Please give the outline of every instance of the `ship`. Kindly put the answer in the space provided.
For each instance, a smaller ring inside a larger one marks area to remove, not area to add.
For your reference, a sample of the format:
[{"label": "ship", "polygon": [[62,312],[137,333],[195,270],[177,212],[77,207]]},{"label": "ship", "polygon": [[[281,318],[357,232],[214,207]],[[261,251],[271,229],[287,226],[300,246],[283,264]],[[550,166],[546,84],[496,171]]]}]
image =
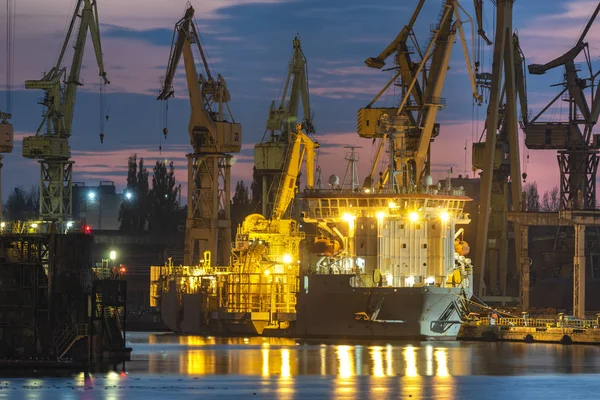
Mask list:
[{"label": "ship", "polygon": [[[152,268],[154,301],[159,297],[162,320],[171,331],[184,334],[237,335],[256,335],[307,338],[350,338],[436,340],[454,340],[468,311],[466,306],[472,295],[472,264],[468,257],[469,245],[463,240],[465,227],[471,220],[463,208],[471,200],[461,187],[453,188],[448,178],[447,184],[429,185],[408,193],[385,192],[371,193],[365,190],[317,189],[303,192],[298,196],[302,204],[301,223],[295,224],[286,236],[301,253],[297,261],[285,253],[282,262],[268,262],[269,268],[262,271],[244,272],[232,267],[212,267],[209,253],[198,266],[190,267],[168,265]],[[233,249],[254,247],[256,257],[262,257],[267,246],[261,239],[250,238],[240,226]],[[300,224],[310,228],[318,234],[310,234],[300,231]],[[294,237],[311,244],[299,247]]]},{"label": "ship", "polygon": [[[358,181],[354,148],[346,158],[351,175],[350,184],[331,174],[325,188],[321,184],[321,169],[318,165],[318,144],[308,107],[306,64],[298,38],[294,39],[294,56],[287,79],[293,75],[295,91],[288,102],[284,93],[280,107],[271,105],[267,130],[262,142],[255,145],[254,164],[262,179],[262,213],[248,215],[238,227],[227,264],[221,255],[205,250],[203,258],[190,265],[176,265],[170,260],[164,265],[151,267],[151,306],[159,307],[164,324],[174,332],[185,334],[230,335],[255,335],[306,338],[347,338],[441,340],[455,339],[468,312],[467,305],[472,295],[472,266],[464,233],[471,220],[464,207],[471,201],[462,187],[453,187],[450,177],[435,184],[431,175],[430,144],[440,132],[435,117],[445,103],[440,97],[456,32],[453,18],[461,13],[457,0],[445,0],[436,25],[420,61],[413,59],[406,43],[412,39],[412,27],[421,9],[417,7],[410,22],[382,53],[365,61],[367,66],[381,69],[390,55],[395,54],[396,72],[389,82],[368,105],[358,111],[358,136],[378,145],[372,166],[362,185]],[[399,87],[402,97],[399,106],[372,107],[391,85]],[[300,96],[303,101],[304,121],[298,118],[297,107]],[[304,161],[306,182],[301,190],[298,182]],[[217,235],[223,247],[224,236]]]}]

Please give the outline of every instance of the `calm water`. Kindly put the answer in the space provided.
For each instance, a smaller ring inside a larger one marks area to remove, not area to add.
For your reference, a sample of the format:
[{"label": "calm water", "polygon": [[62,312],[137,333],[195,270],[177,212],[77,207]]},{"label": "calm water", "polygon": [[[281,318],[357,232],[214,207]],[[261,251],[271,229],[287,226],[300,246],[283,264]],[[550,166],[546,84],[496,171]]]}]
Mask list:
[{"label": "calm water", "polygon": [[128,338],[133,349],[133,361],[115,372],[93,374],[87,380],[82,373],[71,377],[0,379],[0,399],[116,399],[237,398],[305,399],[310,398],[361,399],[523,399],[600,399],[600,347],[505,343],[367,343],[306,342],[286,339],[187,337],[158,334],[130,334]]}]

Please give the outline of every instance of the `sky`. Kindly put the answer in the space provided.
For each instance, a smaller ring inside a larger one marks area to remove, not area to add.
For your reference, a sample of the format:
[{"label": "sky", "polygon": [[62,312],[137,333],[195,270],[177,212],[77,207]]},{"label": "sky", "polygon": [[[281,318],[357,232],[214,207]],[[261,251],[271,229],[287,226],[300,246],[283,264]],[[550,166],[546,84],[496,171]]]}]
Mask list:
[{"label": "sky", "polygon": [[[231,94],[230,107],[235,121],[242,123],[243,151],[233,156],[232,181],[251,181],[253,146],[263,137],[270,102],[280,96],[292,49],[292,40],[298,34],[308,61],[310,100],[316,131],[315,137],[321,144],[318,161],[323,170],[323,183],[331,173],[344,177],[346,166],[344,145],[360,145],[359,180],[363,179],[375,153],[371,140],[359,138],[356,132],[356,112],[366,106],[390,78],[392,72],[366,68],[364,60],[381,52],[396,36],[412,15],[417,0],[371,0],[368,5],[361,0],[194,0],[196,22],[214,73],[223,74]],[[125,186],[127,157],[135,153],[144,158],[150,167],[158,160],[174,161],[177,179],[185,186],[186,154],[191,151],[187,129],[190,110],[181,62],[175,82],[175,98],[168,101],[168,113],[156,96],[168,60],[174,24],[182,17],[186,8],[186,0],[101,0],[98,5],[104,64],[111,85],[100,95],[100,80],[91,42],[87,42],[82,75],[84,86],[78,91],[71,142],[75,181],[97,186],[100,181],[114,181],[120,192]],[[36,161],[21,157],[21,138],[34,134],[41,120],[42,108],[37,102],[44,93],[38,90],[24,90],[24,80],[39,78],[55,64],[76,0],[18,0],[16,5],[14,69],[11,113],[15,132],[15,149],[4,157],[2,173],[3,198],[14,186],[31,187],[39,182],[39,165]],[[433,178],[444,178],[451,166],[455,174],[471,175],[471,142],[479,140],[484,125],[486,105],[474,107],[462,50],[458,41],[454,47],[443,95],[447,105],[437,116],[442,132],[432,145]],[[575,44],[595,5],[595,1],[572,0],[520,1],[514,3],[514,27],[518,32],[527,63],[544,63],[567,51]],[[529,151],[521,147],[522,171],[527,173],[527,182],[537,182],[541,192],[559,184],[559,177],[555,151]],[[550,86],[562,81],[562,70],[558,68],[540,76],[527,76],[529,111],[535,115],[556,95],[558,88]],[[430,25],[436,22],[442,0],[428,0],[415,26],[420,45],[425,43]],[[600,22],[587,36],[595,68],[600,52]],[[0,86],[6,89],[5,32],[4,28],[0,32]],[[484,29],[493,38],[495,11],[491,1],[485,0]],[[481,70],[491,72],[492,47],[481,50]],[[390,106],[399,102],[398,94],[390,91],[375,105]],[[559,121],[561,109],[547,111],[548,120]],[[102,115],[110,116],[104,125],[104,144],[99,141]],[[0,110],[6,111],[5,93],[0,93]],[[473,16],[472,2],[464,0],[462,5]],[[5,26],[6,8],[2,3],[0,20]],[[471,24],[465,25],[471,47]],[[169,127],[168,139],[162,137],[163,127]],[[106,110],[101,114],[101,97]]]}]

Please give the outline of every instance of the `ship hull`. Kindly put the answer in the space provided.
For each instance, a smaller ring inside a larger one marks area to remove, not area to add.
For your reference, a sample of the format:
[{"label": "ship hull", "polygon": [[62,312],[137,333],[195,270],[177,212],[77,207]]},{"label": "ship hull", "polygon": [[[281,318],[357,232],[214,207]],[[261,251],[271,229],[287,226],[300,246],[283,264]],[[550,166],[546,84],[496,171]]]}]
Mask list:
[{"label": "ship hull", "polygon": [[286,316],[287,321],[276,325],[269,325],[263,316],[256,313],[238,313],[208,312],[201,306],[204,302],[201,294],[187,294],[179,301],[172,292],[163,294],[161,301],[161,313],[163,321],[170,330],[181,334],[270,336],[304,338],[427,340],[455,340],[460,328],[460,302],[461,290],[457,288],[444,288],[432,286],[399,288],[387,287],[351,287],[350,282],[352,275],[310,275],[301,277],[301,289],[298,296],[296,317]]},{"label": "ship hull", "polygon": [[302,289],[298,296],[296,334],[300,337],[380,339],[455,340],[461,326],[460,311],[460,302],[461,290],[457,288],[444,288],[432,286],[399,288],[387,287],[351,287],[350,282],[352,275],[309,275],[302,278]]}]

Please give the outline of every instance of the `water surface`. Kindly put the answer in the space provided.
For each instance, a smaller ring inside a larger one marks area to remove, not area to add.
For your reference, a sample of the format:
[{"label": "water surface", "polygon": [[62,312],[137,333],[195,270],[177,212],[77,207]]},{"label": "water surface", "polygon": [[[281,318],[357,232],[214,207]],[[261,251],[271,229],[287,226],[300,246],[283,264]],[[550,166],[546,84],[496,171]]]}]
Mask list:
[{"label": "water surface", "polygon": [[358,342],[306,341],[270,338],[226,338],[130,333],[127,338],[133,348],[132,361],[108,373],[92,373],[88,378],[83,374],[65,377],[12,378],[0,380],[0,398],[31,399],[133,399],[224,398],[304,399],[308,398],[369,399],[566,399],[600,399],[600,347],[568,346],[549,344],[434,342],[409,343],[403,342]]}]

